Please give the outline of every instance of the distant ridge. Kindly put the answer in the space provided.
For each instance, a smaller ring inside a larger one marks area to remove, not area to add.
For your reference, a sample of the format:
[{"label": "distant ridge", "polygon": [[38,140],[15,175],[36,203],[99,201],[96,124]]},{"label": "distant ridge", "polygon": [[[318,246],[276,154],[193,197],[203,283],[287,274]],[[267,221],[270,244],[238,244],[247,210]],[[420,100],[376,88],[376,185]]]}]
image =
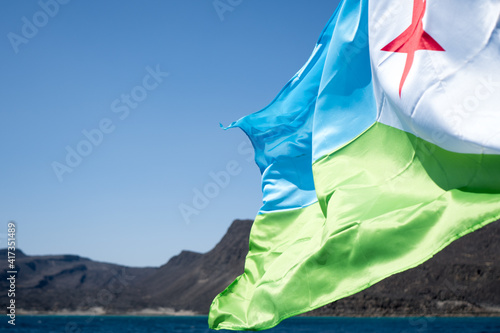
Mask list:
[{"label": "distant ridge", "polygon": [[161,307],[192,311],[196,313],[208,313],[209,307],[214,297],[223,290],[239,275],[243,273],[245,257],[248,251],[248,239],[253,220],[235,220],[226,234],[218,244],[208,253],[202,254],[186,251],[180,253],[147,277],[128,294],[123,294],[113,304],[115,308],[122,311],[128,308],[127,304],[136,304],[144,308],[156,308]]},{"label": "distant ridge", "polygon": [[[134,268],[98,262],[72,255],[48,256],[27,256],[20,250],[16,251],[16,262],[19,273],[17,284],[16,303],[18,309],[23,313],[133,314],[206,314],[213,298],[243,272],[244,259],[248,250],[248,237],[252,224],[251,220],[235,220],[219,243],[210,251],[204,254],[185,251],[172,258],[163,266],[156,268]],[[362,292],[308,313],[308,315],[337,316],[407,316],[434,315],[443,316],[500,315],[500,222],[495,222],[453,243],[427,262],[413,269],[391,277]],[[8,290],[6,277],[7,251],[0,249],[0,289]],[[6,293],[0,293],[0,306],[6,306],[8,299]]]}]

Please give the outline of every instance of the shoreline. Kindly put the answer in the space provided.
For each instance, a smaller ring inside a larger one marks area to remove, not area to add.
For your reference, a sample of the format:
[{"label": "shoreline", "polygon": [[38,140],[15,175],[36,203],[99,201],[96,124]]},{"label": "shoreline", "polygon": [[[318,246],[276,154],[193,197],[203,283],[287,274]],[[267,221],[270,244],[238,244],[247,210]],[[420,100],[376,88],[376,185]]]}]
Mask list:
[{"label": "shoreline", "polygon": [[[169,312],[151,311],[138,311],[119,313],[93,312],[91,311],[64,311],[52,312],[30,311],[21,310],[15,315],[18,316],[61,317],[194,317],[208,317],[208,314],[199,314],[188,311]],[[310,315],[300,315],[291,318],[365,318],[369,319],[392,318],[500,318],[500,312],[489,312],[487,313],[450,314],[419,314],[403,315],[399,314],[387,315],[368,315],[370,316],[353,314],[345,315],[322,315],[318,316]]]}]

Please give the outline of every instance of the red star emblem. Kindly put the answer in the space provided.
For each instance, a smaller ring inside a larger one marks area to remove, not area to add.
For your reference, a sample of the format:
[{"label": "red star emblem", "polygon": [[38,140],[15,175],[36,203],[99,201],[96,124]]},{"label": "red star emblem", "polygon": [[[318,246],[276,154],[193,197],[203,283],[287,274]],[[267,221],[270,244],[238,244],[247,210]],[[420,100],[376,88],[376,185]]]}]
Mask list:
[{"label": "red star emblem", "polygon": [[426,7],[426,0],[414,0],[413,12],[411,25],[401,34],[383,48],[381,49],[382,51],[403,53],[407,54],[406,62],[399,88],[399,96],[401,97],[402,88],[413,64],[415,53],[418,50],[445,51],[424,29],[422,20],[424,16]]}]

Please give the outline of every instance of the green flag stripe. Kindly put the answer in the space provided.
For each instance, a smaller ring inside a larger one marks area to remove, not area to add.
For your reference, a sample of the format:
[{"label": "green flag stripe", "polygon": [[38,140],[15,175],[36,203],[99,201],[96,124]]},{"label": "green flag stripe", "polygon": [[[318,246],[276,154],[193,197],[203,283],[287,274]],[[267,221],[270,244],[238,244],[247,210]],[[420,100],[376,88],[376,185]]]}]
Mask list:
[{"label": "green flag stripe", "polygon": [[244,330],[251,328],[259,330],[266,329],[274,326],[289,315],[284,317],[277,317],[282,311],[286,313],[296,311],[295,302],[297,295],[284,291],[282,287],[294,286],[298,288],[304,285],[296,285],[297,277],[292,277],[295,268],[313,252],[317,250],[317,241],[312,238],[318,236],[325,220],[317,203],[304,208],[257,215],[250,234],[250,245],[249,252],[246,258],[244,274],[213,300],[209,317],[210,328],[219,329]]},{"label": "green flag stripe", "polygon": [[261,330],[273,327],[284,319],[319,307],[362,290],[391,275],[419,265],[456,239],[500,218],[500,156],[451,153],[401,130],[380,123],[376,123],[357,139],[313,164],[314,177],[319,202],[306,208],[285,212],[266,213],[258,216],[250,235],[250,251],[247,257],[244,274],[214,300],[209,318],[210,326],[217,329]]}]

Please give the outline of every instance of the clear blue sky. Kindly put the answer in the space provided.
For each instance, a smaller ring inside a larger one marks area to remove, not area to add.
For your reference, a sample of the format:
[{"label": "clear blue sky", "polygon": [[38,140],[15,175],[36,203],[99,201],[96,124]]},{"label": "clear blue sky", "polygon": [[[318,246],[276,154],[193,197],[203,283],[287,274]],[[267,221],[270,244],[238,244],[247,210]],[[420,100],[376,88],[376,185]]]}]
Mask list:
[{"label": "clear blue sky", "polygon": [[[56,9],[54,0],[41,0],[48,5],[43,9],[38,1],[10,1],[3,1],[0,16],[0,46],[2,63],[0,113],[0,247],[5,247],[7,222],[17,221],[17,245],[28,254],[76,254],[96,260],[134,266],[159,266],[184,249],[206,252],[216,244],[235,218],[254,218],[261,204],[260,174],[254,162],[249,160],[249,142],[240,130],[223,131],[219,127],[266,106],[307,60],[322,30],[338,4],[337,0],[286,0],[218,1],[228,7],[216,9],[212,0],[100,1],[62,1]],[[232,174],[215,182],[211,177],[229,167]],[[201,199],[197,191],[208,192],[210,198]]]}]

